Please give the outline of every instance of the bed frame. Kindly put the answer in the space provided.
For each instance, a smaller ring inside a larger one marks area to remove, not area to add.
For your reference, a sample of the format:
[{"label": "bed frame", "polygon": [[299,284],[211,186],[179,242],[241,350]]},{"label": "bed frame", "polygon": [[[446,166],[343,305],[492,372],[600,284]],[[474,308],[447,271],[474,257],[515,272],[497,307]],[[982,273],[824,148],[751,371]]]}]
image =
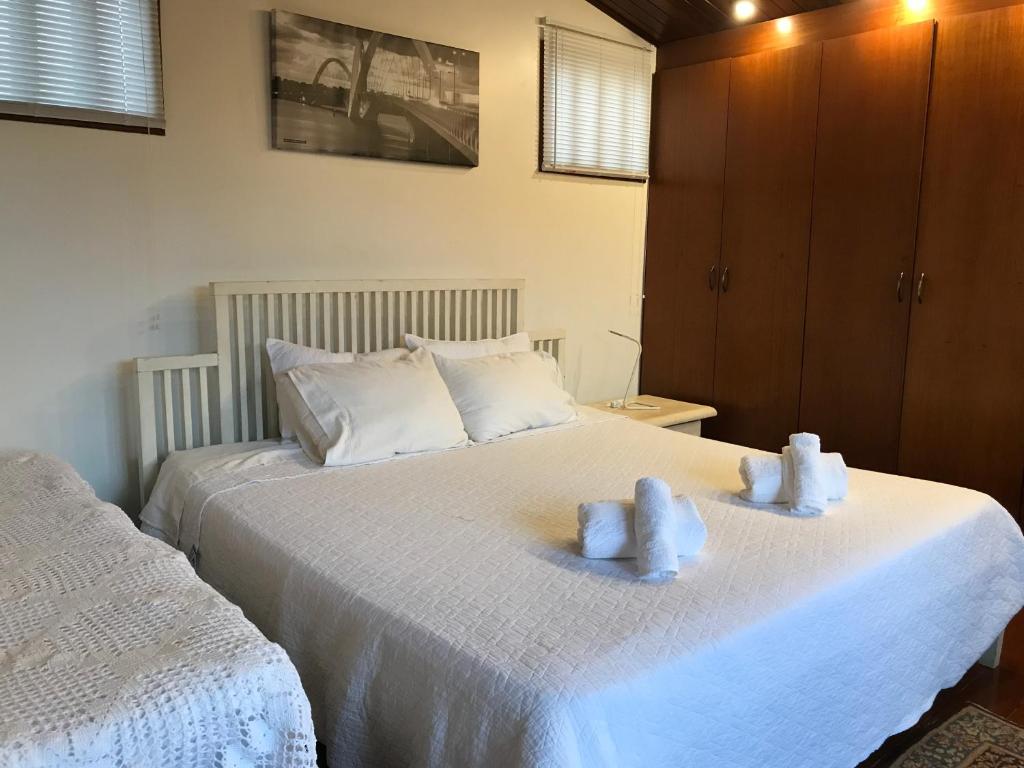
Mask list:
[{"label": "bed frame", "polygon": [[[141,501],[145,504],[164,458],[175,450],[279,437],[275,386],[265,351],[265,339],[273,337],[332,351],[364,352],[404,346],[404,333],[446,340],[471,340],[504,336],[523,329],[525,280],[375,280],[347,281],[211,282],[215,306],[216,353],[135,359],[139,420],[139,462]],[[561,365],[566,334],[562,329],[529,331],[534,348],[551,353]],[[978,662],[994,669],[1000,664],[1002,633]]]},{"label": "bed frame", "polygon": [[[163,459],[173,451],[210,445],[258,440],[279,436],[276,393],[265,350],[265,339],[272,337],[332,351],[365,352],[403,346],[405,332],[445,340],[472,340],[498,337],[518,332],[523,328],[525,280],[377,280],[343,281],[223,282],[211,283],[216,322],[216,353],[135,359],[139,420],[139,463],[141,498],[145,504]],[[550,352],[561,364],[565,337],[564,330],[530,331],[533,348]]]}]

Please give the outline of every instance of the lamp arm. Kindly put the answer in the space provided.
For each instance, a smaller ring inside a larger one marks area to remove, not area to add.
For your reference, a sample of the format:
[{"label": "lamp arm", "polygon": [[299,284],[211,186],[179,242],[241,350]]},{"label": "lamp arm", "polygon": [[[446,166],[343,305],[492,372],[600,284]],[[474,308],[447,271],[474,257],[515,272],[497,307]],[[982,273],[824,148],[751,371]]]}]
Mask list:
[{"label": "lamp arm", "polygon": [[622,400],[622,408],[627,409],[629,392],[638,371],[638,367],[642,352],[642,345],[637,340],[637,352],[629,379]]},{"label": "lamp arm", "polygon": [[609,333],[632,342],[637,346],[637,350],[630,376],[627,382],[626,389],[620,405],[615,407],[620,407],[624,409],[628,407],[627,402],[628,397],[633,381],[637,374],[639,363],[642,353],[642,343],[637,339],[620,332],[609,329]]}]

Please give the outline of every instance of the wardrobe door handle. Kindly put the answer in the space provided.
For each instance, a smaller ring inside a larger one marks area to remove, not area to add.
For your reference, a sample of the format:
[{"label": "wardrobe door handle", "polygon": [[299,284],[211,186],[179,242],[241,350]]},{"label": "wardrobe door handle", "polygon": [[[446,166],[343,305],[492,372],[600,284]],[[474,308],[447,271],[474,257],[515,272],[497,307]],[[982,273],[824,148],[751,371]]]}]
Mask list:
[{"label": "wardrobe door handle", "polygon": [[710,291],[714,291],[717,284],[716,275],[717,269],[717,265],[712,265],[709,270],[708,277],[708,286]]},{"label": "wardrobe door handle", "polygon": [[903,294],[902,293],[902,289],[904,278],[905,273],[901,271],[899,274],[896,287],[896,295],[898,303],[902,303]]},{"label": "wardrobe door handle", "polygon": [[721,279],[721,289],[722,293],[726,293],[728,291],[729,283],[729,267],[725,266],[723,269]]},{"label": "wardrobe door handle", "polygon": [[923,271],[920,275],[917,287],[917,300],[919,304],[923,303],[923,290],[925,279],[925,274]]}]

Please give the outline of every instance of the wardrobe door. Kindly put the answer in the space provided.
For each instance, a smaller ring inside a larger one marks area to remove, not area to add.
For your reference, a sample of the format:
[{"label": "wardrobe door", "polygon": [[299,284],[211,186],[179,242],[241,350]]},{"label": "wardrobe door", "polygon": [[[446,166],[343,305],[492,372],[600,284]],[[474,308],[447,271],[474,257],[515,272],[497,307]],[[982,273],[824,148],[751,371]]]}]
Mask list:
[{"label": "wardrobe door", "polygon": [[1013,511],[1019,506],[1024,459],[1024,60],[1024,6],[1017,6],[945,19],[939,23],[929,112],[900,449],[900,472],[986,491]]},{"label": "wardrobe door", "polygon": [[707,433],[714,438],[777,451],[797,427],[806,287],[817,100],[821,46],[817,44],[755,54],[733,59],[730,90],[723,233],[714,392],[719,415],[707,423]]},{"label": "wardrobe door", "polygon": [[714,363],[718,260],[720,251],[722,199],[730,61],[723,60],[663,71],[655,75],[652,153],[644,291],[642,392],[706,404],[711,400]]},{"label": "wardrobe door", "polygon": [[897,466],[901,406],[934,24],[930,22],[883,29],[823,42],[812,212],[808,287],[799,429],[822,434],[827,450],[841,451],[851,466],[893,472]]}]

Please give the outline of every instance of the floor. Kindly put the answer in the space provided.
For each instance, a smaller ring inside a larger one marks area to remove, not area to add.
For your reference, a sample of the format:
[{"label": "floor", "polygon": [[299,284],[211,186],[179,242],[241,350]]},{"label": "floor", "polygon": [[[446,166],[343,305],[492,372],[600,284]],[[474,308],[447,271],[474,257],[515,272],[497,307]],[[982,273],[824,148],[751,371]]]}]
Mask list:
[{"label": "floor", "polygon": [[[975,703],[1017,723],[1024,727],[1024,611],[1010,623],[1006,631],[1000,669],[992,670],[976,664],[957,685],[940,693],[933,706],[914,727],[887,740],[874,754],[857,768],[887,768],[910,746],[930,730],[952,716],[968,703]],[[318,744],[318,765],[326,766],[322,745]]]},{"label": "floor", "polygon": [[946,720],[970,701],[1024,726],[1024,611],[1011,622],[1006,632],[1000,669],[994,670],[975,665],[956,686],[940,693],[934,705],[913,728],[892,737],[858,768],[888,768],[899,755],[928,731]]}]

